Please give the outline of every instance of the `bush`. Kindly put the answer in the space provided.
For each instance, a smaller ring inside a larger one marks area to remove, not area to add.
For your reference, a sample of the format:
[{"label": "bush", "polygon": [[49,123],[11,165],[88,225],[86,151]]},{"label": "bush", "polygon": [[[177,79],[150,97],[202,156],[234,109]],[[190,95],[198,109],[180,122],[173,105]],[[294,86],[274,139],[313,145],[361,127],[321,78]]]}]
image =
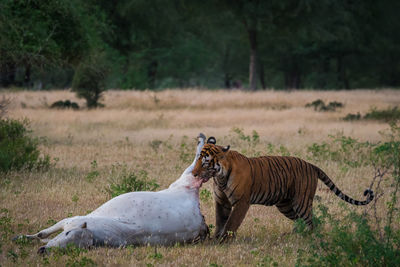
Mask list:
[{"label": "bush", "polygon": [[315,111],[336,111],[337,108],[340,108],[344,106],[343,103],[342,103],[335,101],[331,102],[327,105],[320,99],[318,99],[314,101],[305,105],[305,107],[313,107]]},{"label": "bush", "polygon": [[[375,168],[375,174],[371,184],[375,193],[375,198],[369,205],[372,215],[366,212],[359,214],[353,211],[347,206],[342,206],[344,218],[329,214],[327,207],[320,205],[314,215],[315,229],[311,233],[307,231],[303,221],[296,222],[298,232],[302,234],[309,243],[310,251],[298,249],[297,266],[397,266],[400,261],[400,229],[398,224],[400,213],[398,208],[400,193],[400,127],[393,124],[390,133],[386,135],[387,141],[374,144],[360,143],[354,139],[342,139],[345,145],[342,150],[350,147],[368,147],[369,157],[364,160]],[[390,194],[384,208],[377,205],[384,193]],[[383,218],[377,216],[378,210],[384,214]],[[343,156],[347,151],[340,151]]]},{"label": "bush", "polygon": [[375,108],[372,108],[364,117],[364,119],[379,120],[385,121],[386,122],[395,121],[400,119],[400,111],[396,105],[395,107],[391,108],[390,107],[386,109],[382,110],[379,110]]},{"label": "bush", "polygon": [[66,100],[64,101],[60,100],[55,102],[50,106],[50,108],[63,109],[72,109],[77,110],[79,109],[79,105],[75,102],[71,102],[70,100]]},{"label": "bush", "polygon": [[19,170],[23,168],[31,169],[34,168],[48,168],[50,164],[49,156],[40,157],[40,153],[38,149],[38,140],[29,136],[30,131],[28,128],[28,121],[20,121],[9,119],[2,119],[0,122],[0,171],[5,172],[12,170]]},{"label": "bush", "polygon": [[399,108],[396,106],[394,107],[390,107],[386,109],[382,110],[379,110],[375,108],[373,108],[363,116],[362,117],[360,113],[354,114],[348,113],[343,119],[343,120],[348,121],[364,119],[367,120],[378,120],[386,122],[394,122],[400,119],[400,112]]},{"label": "bush", "polygon": [[79,98],[85,98],[88,108],[95,108],[105,106],[99,102],[102,97],[102,93],[106,90],[105,85],[106,69],[104,65],[99,62],[95,60],[90,60],[89,62],[85,62],[80,64],[76,70],[75,73],[72,84],[72,88],[76,93]]},{"label": "bush", "polygon": [[139,172],[139,176],[134,173],[129,173],[124,169],[121,176],[118,180],[121,180],[118,182],[112,182],[106,190],[112,198],[125,193],[136,191],[153,191],[159,188],[159,184],[157,184],[155,180],[149,180],[147,172],[143,170]]},{"label": "bush", "polygon": [[359,112],[356,114],[349,113],[342,119],[346,121],[351,121],[360,120],[362,117],[360,113]]}]

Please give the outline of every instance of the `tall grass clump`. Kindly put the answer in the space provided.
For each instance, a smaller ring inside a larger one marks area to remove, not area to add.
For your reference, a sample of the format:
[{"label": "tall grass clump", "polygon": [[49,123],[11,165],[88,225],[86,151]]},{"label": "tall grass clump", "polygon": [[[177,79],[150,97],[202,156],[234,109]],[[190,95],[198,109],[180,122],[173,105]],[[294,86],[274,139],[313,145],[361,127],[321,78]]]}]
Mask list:
[{"label": "tall grass clump", "polygon": [[[346,204],[341,207],[343,218],[329,214],[327,207],[320,205],[314,217],[316,227],[312,233],[305,231],[304,222],[297,222],[299,232],[305,237],[310,247],[309,251],[302,249],[298,250],[297,266],[396,266],[400,261],[400,229],[399,225],[400,217],[399,205],[400,189],[400,127],[393,124],[390,131],[386,136],[387,141],[373,144],[361,143],[354,139],[349,143],[354,147],[364,149],[363,161],[374,167],[375,173],[370,186],[375,192],[375,198],[362,215],[349,209]],[[380,199],[385,194],[389,195],[388,201],[383,206],[383,216],[377,216],[382,210]],[[346,144],[343,149],[348,148]]]},{"label": "tall grass clump", "polygon": [[30,137],[31,130],[29,130],[29,124],[27,120],[20,121],[12,119],[0,119],[0,171],[5,172],[12,170],[20,170],[25,168],[30,170],[34,168],[48,168],[50,164],[49,156],[46,155],[42,157],[40,156],[40,152],[38,148],[38,139]]}]

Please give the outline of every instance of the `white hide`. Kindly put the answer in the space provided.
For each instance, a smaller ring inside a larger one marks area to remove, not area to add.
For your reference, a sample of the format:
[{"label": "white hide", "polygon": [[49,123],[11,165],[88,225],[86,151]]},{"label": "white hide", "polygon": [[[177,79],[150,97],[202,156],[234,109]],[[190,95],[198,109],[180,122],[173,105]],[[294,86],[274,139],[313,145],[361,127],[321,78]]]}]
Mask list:
[{"label": "white hide", "polygon": [[170,185],[168,189],[156,192],[131,192],[113,198],[86,216],[78,216],[64,219],[53,226],[34,235],[27,235],[28,238],[42,239],[59,230],[64,230],[38,251],[43,253],[47,247],[64,247],[71,243],[80,247],[99,246],[108,246],[117,247],[129,245],[142,245],[146,244],[157,245],[167,245],[185,242],[191,242],[200,238],[205,238],[208,233],[208,228],[201,213],[199,199],[199,189],[202,184],[201,180],[195,179],[191,172],[205,142],[205,136],[200,134],[195,158],[193,162],[184,172],[179,179]]}]

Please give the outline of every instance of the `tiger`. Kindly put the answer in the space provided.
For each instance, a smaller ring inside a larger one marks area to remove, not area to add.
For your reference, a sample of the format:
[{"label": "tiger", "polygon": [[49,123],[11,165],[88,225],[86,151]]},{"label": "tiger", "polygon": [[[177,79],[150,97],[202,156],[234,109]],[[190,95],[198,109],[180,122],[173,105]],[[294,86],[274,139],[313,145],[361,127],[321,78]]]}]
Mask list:
[{"label": "tiger", "polygon": [[302,219],[309,229],[313,229],[312,212],[312,206],[319,178],[327,187],[341,199],[353,205],[366,205],[374,199],[374,192],[370,189],[366,189],[364,193],[366,200],[362,201],[355,200],[342,192],[321,169],[310,163],[297,157],[285,156],[265,156],[250,158],[230,149],[230,146],[225,147],[217,145],[214,137],[210,137],[204,145],[192,171],[193,175],[204,183],[213,178],[213,184],[216,218],[214,238],[222,242],[227,237],[234,237],[245,216],[251,204],[258,204],[268,206],[275,206],[283,215],[292,220]]}]

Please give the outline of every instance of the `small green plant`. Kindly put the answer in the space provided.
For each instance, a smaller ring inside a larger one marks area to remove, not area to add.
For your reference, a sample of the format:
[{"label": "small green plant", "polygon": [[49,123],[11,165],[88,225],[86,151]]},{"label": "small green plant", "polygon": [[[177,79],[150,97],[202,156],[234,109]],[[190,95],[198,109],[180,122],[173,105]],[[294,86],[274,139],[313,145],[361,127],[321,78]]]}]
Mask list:
[{"label": "small green plant", "polygon": [[256,266],[264,267],[265,266],[278,266],[278,263],[277,262],[273,260],[273,258],[267,255],[262,258],[260,262],[258,262]]},{"label": "small green plant", "polygon": [[120,183],[112,182],[106,190],[112,198],[125,193],[136,191],[153,191],[159,188],[159,184],[157,184],[155,180],[149,180],[147,171],[141,170],[137,175],[134,173],[127,173],[125,170],[120,178],[119,177]]},{"label": "small green plant", "polygon": [[36,169],[44,170],[50,168],[50,158],[48,155],[40,156],[40,152],[38,149],[39,139],[30,137],[29,123],[27,120],[21,121],[10,119],[0,119],[0,171],[5,172],[12,170],[19,170],[25,168],[29,170]]},{"label": "small green plant", "polygon": [[94,179],[100,175],[99,171],[97,169],[97,161],[95,160],[94,159],[91,163],[91,171],[86,175],[85,179],[89,182],[93,182]]},{"label": "small green plant", "polygon": [[9,210],[8,210],[4,208],[0,210],[0,238],[2,239],[6,239],[10,237],[10,236],[15,233],[13,232],[11,222],[12,224],[12,219],[9,213]]},{"label": "small green plant", "polygon": [[76,204],[78,202],[79,198],[75,193],[72,197],[72,201]]},{"label": "small green plant", "polygon": [[88,267],[97,266],[96,262],[92,259],[85,256],[81,257],[83,258],[77,259],[73,259],[69,258],[66,263],[66,267]]},{"label": "small green plant", "polygon": [[249,144],[254,146],[255,145],[258,143],[259,143],[260,139],[259,135],[257,131],[253,130],[251,136],[245,134],[243,129],[242,128],[234,127],[231,131],[236,134],[239,139],[245,141]]},{"label": "small green plant", "polygon": [[149,142],[150,147],[156,152],[158,152],[158,150],[160,146],[163,142],[161,140],[155,139],[156,140],[151,140],[153,141]]},{"label": "small green plant", "polygon": [[163,255],[157,251],[157,247],[155,245],[154,250],[154,252],[148,255],[148,258],[152,259],[159,260],[163,258]]},{"label": "small green plant", "polygon": [[67,257],[66,266],[77,267],[88,267],[97,266],[96,262],[92,259],[82,255],[88,252],[86,249],[79,248],[72,244],[68,244],[66,248],[62,248],[56,247],[51,248],[51,258],[55,260],[56,262],[61,256]]},{"label": "small green plant", "polygon": [[200,192],[200,200],[205,202],[209,202],[211,200],[212,196],[212,194],[208,189],[204,188],[205,189],[201,189]]},{"label": "small green plant", "polygon": [[191,149],[187,144],[187,140],[188,138],[187,136],[183,136],[180,147],[179,146],[180,155],[179,155],[181,160],[185,163],[190,163],[191,161],[192,154],[191,153],[192,150]]},{"label": "small green plant", "polygon": [[344,106],[343,103],[335,101],[331,102],[327,105],[320,99],[318,99],[314,101],[305,105],[305,107],[313,107],[315,111],[336,111],[337,108],[341,108]]},{"label": "small green plant", "polygon": [[244,141],[251,142],[251,139],[249,135],[245,135],[243,129],[236,127],[235,127],[231,130],[235,133],[236,133],[239,139]]}]

